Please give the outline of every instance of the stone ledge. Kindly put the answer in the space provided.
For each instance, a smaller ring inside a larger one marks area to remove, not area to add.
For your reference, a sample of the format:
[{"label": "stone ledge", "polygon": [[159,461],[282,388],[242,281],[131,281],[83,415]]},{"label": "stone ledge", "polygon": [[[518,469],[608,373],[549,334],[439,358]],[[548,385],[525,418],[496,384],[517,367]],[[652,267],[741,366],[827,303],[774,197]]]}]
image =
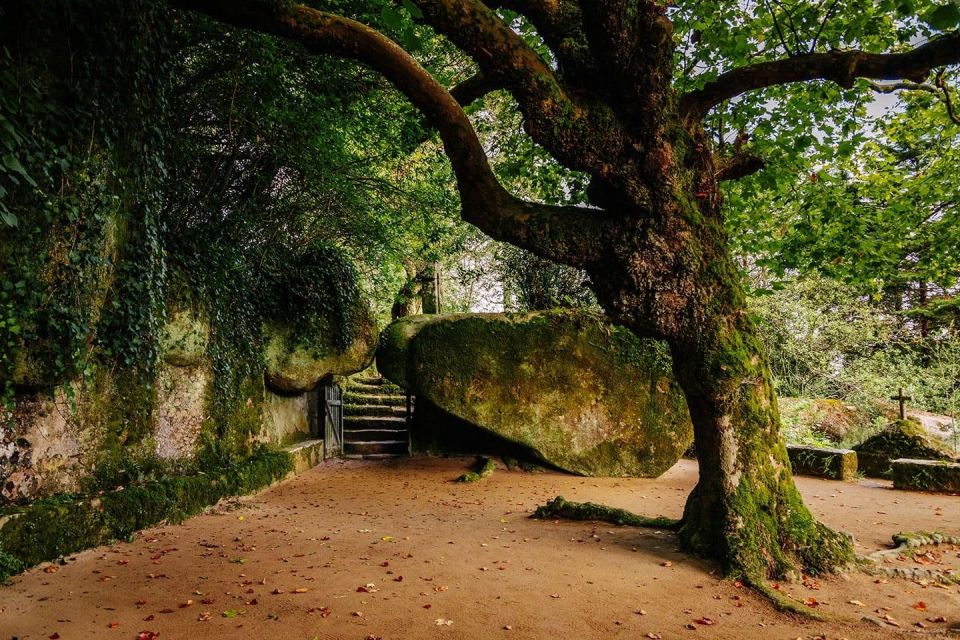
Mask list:
[{"label": "stone ledge", "polygon": [[787,449],[793,471],[797,475],[807,475],[836,480],[852,480],[856,478],[858,469],[857,452],[847,449],[823,448],[810,446],[788,445]]},{"label": "stone ledge", "polygon": [[960,463],[937,460],[930,460],[901,458],[892,461],[894,488],[899,489],[951,493],[960,493]]},{"label": "stone ledge", "polygon": [[312,468],[320,464],[324,459],[324,439],[312,439],[298,442],[284,448],[284,451],[291,456],[293,464],[292,470],[287,476],[288,478],[294,476],[299,475]]}]

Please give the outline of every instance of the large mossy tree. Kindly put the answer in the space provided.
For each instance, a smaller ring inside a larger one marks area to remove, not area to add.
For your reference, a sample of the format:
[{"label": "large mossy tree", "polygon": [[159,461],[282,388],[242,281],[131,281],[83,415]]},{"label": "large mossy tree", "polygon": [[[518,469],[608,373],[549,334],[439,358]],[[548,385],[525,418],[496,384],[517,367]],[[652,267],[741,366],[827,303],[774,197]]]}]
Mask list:
[{"label": "large mossy tree", "polygon": [[[651,0],[420,0],[384,7],[387,26],[403,17],[421,21],[450,40],[476,63],[480,75],[448,91],[400,45],[364,23],[302,5],[260,0],[177,0],[177,6],[202,11],[223,21],[298,41],[310,52],[350,57],[384,74],[424,115],[439,133],[456,176],[464,218],[490,236],[587,272],[598,300],[611,318],[639,335],[667,340],[693,418],[701,479],[687,501],[679,537],[688,548],[719,559],[727,571],[757,582],[767,575],[785,575],[801,567],[814,572],[838,569],[854,558],[850,539],[819,524],[807,509],[792,481],[767,359],[745,306],[745,297],[725,226],[720,184],[761,170],[764,162],[743,143],[725,144],[707,133],[711,115],[719,107],[732,110],[767,89],[775,101],[782,86],[816,82],[850,89],[862,78],[922,83],[938,67],[960,63],[957,5],[916,2],[791,3],[791,10],[766,10],[749,3],[681,2],[673,7]],[[493,90],[507,90],[517,102],[527,134],[562,166],[589,176],[588,202],[557,206],[525,201],[509,193],[495,174],[463,106]],[[814,123],[825,99],[808,92],[806,107]]]}]

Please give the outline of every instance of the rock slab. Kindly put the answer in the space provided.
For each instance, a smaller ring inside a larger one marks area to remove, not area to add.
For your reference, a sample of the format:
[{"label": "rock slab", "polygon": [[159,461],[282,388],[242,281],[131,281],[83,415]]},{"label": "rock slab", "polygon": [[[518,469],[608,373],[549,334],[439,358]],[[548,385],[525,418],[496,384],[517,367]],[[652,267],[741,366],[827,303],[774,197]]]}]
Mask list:
[{"label": "rock slab", "polygon": [[641,340],[625,329],[613,326],[594,314],[575,311],[550,311],[524,314],[462,314],[406,317],[386,328],[377,355],[378,369],[385,377],[455,417],[528,448],[548,464],[580,475],[657,477],[675,464],[694,437],[684,396],[674,380],[669,356],[663,343]]},{"label": "rock slab", "polygon": [[794,474],[816,476],[836,480],[852,480],[856,478],[858,467],[857,453],[853,450],[794,445],[787,445],[788,452]]},{"label": "rock slab", "polygon": [[960,463],[940,460],[907,459],[903,458],[892,461],[892,468],[894,488],[900,489],[952,493],[960,493]]}]

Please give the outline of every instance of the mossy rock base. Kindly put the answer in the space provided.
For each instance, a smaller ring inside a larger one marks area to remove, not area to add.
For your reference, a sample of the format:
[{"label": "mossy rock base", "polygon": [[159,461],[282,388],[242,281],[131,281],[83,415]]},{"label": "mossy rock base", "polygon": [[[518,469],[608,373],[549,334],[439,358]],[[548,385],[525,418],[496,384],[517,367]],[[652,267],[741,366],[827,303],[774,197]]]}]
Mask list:
[{"label": "mossy rock base", "polygon": [[0,521],[0,582],[15,571],[116,539],[125,539],[138,530],[166,521],[180,521],[225,497],[251,493],[285,477],[294,469],[291,454],[263,449],[257,452],[249,459],[219,468],[211,468],[202,473],[174,476],[140,484],[134,484],[94,497],[65,494],[39,500],[27,506],[10,510]]},{"label": "mossy rock base", "polygon": [[897,459],[892,462],[892,472],[894,484],[894,488],[899,489],[950,493],[960,493],[960,463],[936,460]]},{"label": "mossy rock base", "polygon": [[893,461],[902,458],[908,459],[956,461],[956,455],[943,444],[934,438],[915,420],[909,419],[894,422],[879,433],[852,448],[857,452],[860,471],[870,477],[885,478],[889,479],[893,477]]},{"label": "mossy rock base", "polygon": [[656,477],[674,465],[694,438],[684,396],[673,378],[670,359],[664,344],[644,340],[589,313],[572,311],[552,311],[526,314],[461,314],[404,318],[386,329],[376,359],[381,374],[444,412],[533,452],[535,458],[560,469],[583,475]]},{"label": "mossy rock base", "polygon": [[852,480],[856,478],[858,469],[858,460],[857,453],[851,450],[794,445],[787,445],[788,452],[794,474],[801,475],[808,475],[837,480]]}]

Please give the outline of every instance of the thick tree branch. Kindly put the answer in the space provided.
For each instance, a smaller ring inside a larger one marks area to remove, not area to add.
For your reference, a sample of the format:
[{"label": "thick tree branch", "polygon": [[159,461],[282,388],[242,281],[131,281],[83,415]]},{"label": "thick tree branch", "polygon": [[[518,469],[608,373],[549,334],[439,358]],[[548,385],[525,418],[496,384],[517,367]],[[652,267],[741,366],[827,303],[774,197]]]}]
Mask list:
[{"label": "thick tree branch", "polygon": [[524,117],[524,125],[527,133],[556,159],[568,168],[595,174],[602,173],[611,174],[622,161],[626,149],[632,142],[618,119],[605,104],[575,100],[547,62],[488,6],[479,0],[415,0],[429,25],[448,38],[475,61],[487,77],[510,92],[515,98]]},{"label": "thick tree branch", "polygon": [[757,172],[764,168],[765,162],[762,157],[756,154],[744,151],[731,156],[717,159],[715,177],[718,182],[742,178]]},{"label": "thick tree branch", "polygon": [[[297,41],[312,53],[337,55],[358,61],[381,73],[425,115],[429,123],[438,130],[453,168],[461,198],[463,218],[494,238],[528,249],[544,257],[570,262],[571,256],[579,256],[585,265],[590,262],[590,231],[596,223],[599,212],[579,207],[554,207],[521,201],[507,192],[494,175],[481,144],[466,114],[456,99],[403,49],[378,31],[352,20],[299,5],[281,5],[270,0],[172,0],[176,6],[204,13],[222,22]],[[574,228],[581,229],[580,237],[567,231]],[[583,244],[571,251],[571,241]],[[555,234],[562,226],[568,229]]]},{"label": "thick tree branch", "polygon": [[753,90],[784,84],[822,79],[832,81],[844,87],[851,87],[857,78],[884,80],[896,80],[903,79],[915,82],[923,82],[935,67],[960,63],[960,32],[954,32],[934,39],[909,51],[897,53],[881,54],[858,51],[836,51],[807,54],[784,59],[753,64],[726,72],[700,89],[689,92],[681,98],[681,110],[688,119],[699,119],[715,106],[724,101]]},{"label": "thick tree branch", "polygon": [[588,45],[584,28],[583,15],[579,3],[574,0],[490,0],[487,4],[492,8],[511,10],[523,15],[535,28],[555,57],[564,82],[580,87],[593,85],[602,79],[602,73],[598,73],[598,66]]},{"label": "thick tree branch", "polygon": [[590,47],[603,71],[603,80],[607,85],[605,93],[614,95],[629,121],[638,123],[638,128],[648,130],[656,126],[655,121],[671,94],[669,87],[672,79],[673,27],[662,4],[649,0],[594,0],[582,3],[584,24]]},{"label": "thick tree branch", "polygon": [[451,88],[450,93],[455,100],[463,107],[465,108],[484,97],[488,94],[501,88],[503,88],[481,72],[474,75]]}]

